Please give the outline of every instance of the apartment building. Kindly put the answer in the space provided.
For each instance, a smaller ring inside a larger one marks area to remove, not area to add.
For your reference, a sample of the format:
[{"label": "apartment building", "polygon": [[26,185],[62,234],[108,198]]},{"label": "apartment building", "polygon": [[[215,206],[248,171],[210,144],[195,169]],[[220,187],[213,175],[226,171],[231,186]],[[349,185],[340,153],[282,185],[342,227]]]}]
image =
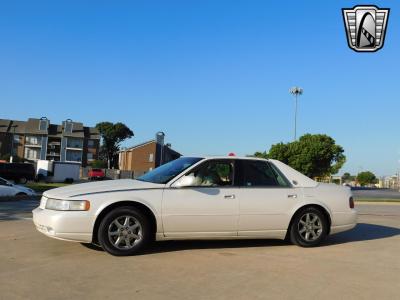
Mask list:
[{"label": "apartment building", "polygon": [[165,134],[162,132],[158,132],[155,139],[130,147],[119,152],[119,170],[132,171],[137,175],[141,175],[163,164],[178,158],[182,155],[171,148],[171,144],[164,144]]},{"label": "apartment building", "polygon": [[98,158],[100,139],[99,131],[92,127],[86,127],[82,123],[73,121],[69,118],[60,125],[52,124],[47,118],[43,117],[39,119],[30,118],[26,121],[0,119],[0,156],[11,154],[32,162],[36,161],[40,159],[67,162],[81,162],[83,166]]}]

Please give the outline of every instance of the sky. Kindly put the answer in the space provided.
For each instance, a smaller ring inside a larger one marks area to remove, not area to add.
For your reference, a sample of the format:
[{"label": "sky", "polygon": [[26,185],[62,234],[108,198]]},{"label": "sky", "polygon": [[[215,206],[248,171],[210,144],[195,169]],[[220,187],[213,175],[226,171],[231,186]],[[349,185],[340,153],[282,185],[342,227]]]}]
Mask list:
[{"label": "sky", "polygon": [[[356,173],[369,170],[380,176],[395,174],[400,168],[400,103],[399,99],[400,71],[400,3],[396,1],[376,1],[369,3],[348,1],[126,1],[1,1],[0,7],[0,118],[23,120],[45,116],[53,123],[60,123],[67,118],[92,126],[101,121],[123,122],[134,131],[135,136],[123,144],[128,146],[152,139],[157,131],[163,131],[174,149],[185,155],[224,155],[230,152],[245,155],[269,149],[272,144],[293,141],[294,98],[289,93],[289,88],[300,85],[305,93],[299,98],[298,135],[322,133],[333,137],[345,150],[347,161],[340,172]],[[359,4],[371,4],[391,9],[384,48],[374,53],[356,53],[347,46],[341,9]]]}]

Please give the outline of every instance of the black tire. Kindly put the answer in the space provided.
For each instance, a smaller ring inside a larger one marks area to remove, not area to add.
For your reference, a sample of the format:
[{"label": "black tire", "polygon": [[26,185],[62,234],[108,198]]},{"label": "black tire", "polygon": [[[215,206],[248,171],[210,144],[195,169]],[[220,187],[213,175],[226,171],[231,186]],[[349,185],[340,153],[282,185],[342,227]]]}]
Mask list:
[{"label": "black tire", "polygon": [[39,182],[45,181],[45,176],[42,174],[38,174],[36,178],[36,181]]},{"label": "black tire", "polygon": [[18,177],[18,181],[17,179],[18,183],[22,184],[26,184],[28,180],[27,179],[26,177],[20,177],[19,179]]},{"label": "black tire", "polygon": [[[139,210],[133,207],[125,206],[116,208],[108,213],[102,220],[100,223],[98,231],[98,240],[102,248],[109,253],[116,256],[127,256],[137,254],[149,244],[152,238],[152,229],[151,224],[144,214]],[[126,216],[130,218],[129,228],[122,223],[126,220]],[[123,229],[119,228],[115,225],[115,219],[121,225]],[[116,243],[118,238],[121,238],[121,241],[117,247],[112,241]],[[120,232],[109,237],[109,231],[113,233]],[[139,237],[138,238],[130,236],[131,233]],[[140,226],[134,229],[134,228],[138,223]],[[129,245],[125,242],[127,238]]]},{"label": "black tire", "polygon": [[15,195],[17,196],[27,196],[27,194],[23,192],[20,192]]},{"label": "black tire", "polygon": [[65,183],[70,184],[71,184],[75,181],[74,180],[73,178],[66,178],[65,181]]},{"label": "black tire", "polygon": [[[290,240],[292,243],[302,247],[314,247],[319,245],[327,236],[329,229],[329,223],[326,216],[320,209],[313,207],[308,207],[301,210],[295,215],[290,227]],[[307,222],[307,213],[308,215],[310,221]],[[315,216],[319,218],[317,220]],[[307,236],[307,231],[308,233],[308,239]],[[310,222],[314,220],[314,222]]]}]

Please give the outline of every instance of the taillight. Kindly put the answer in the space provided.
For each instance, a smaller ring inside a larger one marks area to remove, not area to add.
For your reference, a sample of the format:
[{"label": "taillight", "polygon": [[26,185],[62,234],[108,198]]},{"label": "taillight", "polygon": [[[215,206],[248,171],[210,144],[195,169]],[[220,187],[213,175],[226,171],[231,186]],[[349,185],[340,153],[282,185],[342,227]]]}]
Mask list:
[{"label": "taillight", "polygon": [[354,201],[353,197],[350,197],[349,200],[349,206],[352,210],[354,207]]}]

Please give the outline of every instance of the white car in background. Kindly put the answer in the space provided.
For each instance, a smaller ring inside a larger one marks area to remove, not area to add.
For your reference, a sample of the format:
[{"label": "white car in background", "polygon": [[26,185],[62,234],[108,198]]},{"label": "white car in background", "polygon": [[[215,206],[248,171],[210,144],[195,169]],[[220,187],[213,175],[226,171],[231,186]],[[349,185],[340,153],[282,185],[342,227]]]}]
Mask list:
[{"label": "white car in background", "polygon": [[21,196],[26,195],[30,196],[34,196],[37,194],[33,190],[24,186],[14,184],[7,180],[1,177],[0,178],[0,197],[15,196]]},{"label": "white car in background", "polygon": [[320,244],[328,235],[351,229],[356,225],[357,215],[350,189],[346,187],[319,183],[305,176],[279,161],[245,157],[182,157],[149,172],[136,180],[128,179],[79,184],[50,190],[44,193],[39,207],[33,211],[33,221],[39,231],[50,237],[65,240],[97,244],[112,255],[131,255],[141,250],[153,240],[198,239],[233,239],[260,238],[287,239],[300,246],[308,247]]}]

